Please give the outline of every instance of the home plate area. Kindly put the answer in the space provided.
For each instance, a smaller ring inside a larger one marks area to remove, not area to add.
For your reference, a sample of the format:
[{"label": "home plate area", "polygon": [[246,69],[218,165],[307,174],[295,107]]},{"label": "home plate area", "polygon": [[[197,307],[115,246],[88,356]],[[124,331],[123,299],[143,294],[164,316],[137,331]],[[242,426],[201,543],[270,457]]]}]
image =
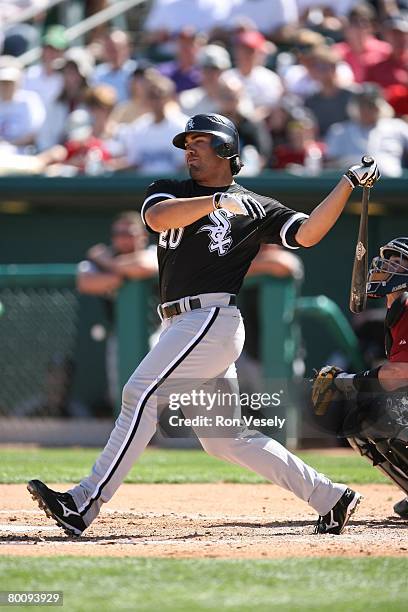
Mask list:
[{"label": "home plate area", "polygon": [[[356,488],[363,494],[364,499],[343,535],[314,535],[313,530],[317,518],[313,510],[289,493],[271,484],[218,484],[125,484],[104,508],[96,521],[80,538],[68,537],[34,504],[24,485],[0,485],[0,554],[13,555],[142,556],[173,557],[267,558],[322,556],[405,556],[407,552],[408,521],[403,521],[393,514],[392,505],[403,496],[393,485],[360,485]],[[55,490],[66,491],[70,486],[66,484],[50,484]]]}]

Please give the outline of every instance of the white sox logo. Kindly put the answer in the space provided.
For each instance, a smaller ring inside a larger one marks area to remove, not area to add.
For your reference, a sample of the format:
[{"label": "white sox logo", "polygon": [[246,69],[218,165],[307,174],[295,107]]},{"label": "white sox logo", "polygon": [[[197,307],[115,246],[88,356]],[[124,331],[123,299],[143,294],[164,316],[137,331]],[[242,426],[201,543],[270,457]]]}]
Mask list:
[{"label": "white sox logo", "polygon": [[209,247],[210,252],[218,251],[219,256],[225,255],[228,251],[233,241],[230,235],[231,226],[229,218],[236,216],[232,213],[224,209],[220,209],[211,213],[208,215],[213,224],[211,225],[205,225],[200,228],[197,233],[205,231],[209,233],[210,241]]}]

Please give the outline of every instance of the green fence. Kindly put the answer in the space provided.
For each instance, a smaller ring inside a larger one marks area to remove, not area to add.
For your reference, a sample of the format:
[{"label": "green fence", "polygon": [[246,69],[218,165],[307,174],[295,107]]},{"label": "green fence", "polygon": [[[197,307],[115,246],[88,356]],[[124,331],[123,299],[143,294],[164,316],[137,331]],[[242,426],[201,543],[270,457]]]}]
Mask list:
[{"label": "green fence", "polygon": [[[57,416],[86,416],[90,398],[95,392],[95,354],[86,347],[89,335],[90,318],[75,288],[76,265],[0,265],[0,301],[5,309],[0,321],[0,334],[2,349],[0,356],[0,416],[42,417]],[[336,305],[326,298],[298,298],[298,285],[291,279],[278,279],[267,276],[247,278],[243,291],[256,287],[258,292],[259,352],[263,378],[269,386],[276,381],[291,381],[294,375],[294,366],[300,344],[300,317],[313,316],[320,331],[324,327],[330,335],[334,346],[341,347],[357,367],[359,363],[359,355],[355,337],[348,323]],[[119,377],[117,410],[119,406],[120,390],[149,348],[149,338],[154,328],[154,284],[150,280],[126,283],[118,293],[115,308],[116,329],[119,349],[118,371]],[[288,428],[281,435],[282,442],[288,437],[296,439],[297,422],[296,407],[294,403],[286,405]],[[105,345],[100,343],[102,325],[94,335],[94,342],[104,353]],[[98,300],[92,299],[94,307]]]}]

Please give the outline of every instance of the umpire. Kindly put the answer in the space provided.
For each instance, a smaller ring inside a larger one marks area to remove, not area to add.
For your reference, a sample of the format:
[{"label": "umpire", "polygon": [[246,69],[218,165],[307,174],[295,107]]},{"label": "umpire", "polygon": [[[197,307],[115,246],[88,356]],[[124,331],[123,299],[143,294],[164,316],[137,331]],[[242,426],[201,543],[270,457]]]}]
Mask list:
[{"label": "umpire", "polygon": [[[339,217],[354,187],[377,180],[380,174],[374,161],[369,167],[356,165],[349,169],[332,191],[308,216],[285,207],[274,199],[253,193],[236,183],[233,178],[241,169],[238,134],[234,123],[221,115],[209,114],[190,117],[184,132],[174,136],[173,144],[184,150],[191,178],[187,180],[158,180],[149,186],[142,209],[142,217],[148,230],[157,236],[161,304],[159,310],[163,323],[160,339],[139,365],[124,387],[122,409],[109,440],[89,475],[67,493],[54,492],[39,481],[29,482],[29,491],[57,522],[70,533],[80,534],[97,516],[103,503],[111,498],[155,432],[160,404],[165,401],[168,389],[191,393],[199,379],[205,384],[217,381],[228,388],[236,378],[235,362],[241,353],[244,342],[244,325],[235,301],[244,277],[262,242],[279,244],[291,249],[314,246],[324,237]],[[276,441],[254,430],[250,431],[240,426],[225,428],[221,425],[209,431],[194,427],[203,447],[208,453],[250,469],[293,493],[312,507],[320,515],[315,532],[341,534],[362,497],[344,485],[332,482],[299,459]],[[191,402],[183,411],[183,415],[194,417],[197,411]],[[204,407],[209,420],[213,414],[208,407]]]}]

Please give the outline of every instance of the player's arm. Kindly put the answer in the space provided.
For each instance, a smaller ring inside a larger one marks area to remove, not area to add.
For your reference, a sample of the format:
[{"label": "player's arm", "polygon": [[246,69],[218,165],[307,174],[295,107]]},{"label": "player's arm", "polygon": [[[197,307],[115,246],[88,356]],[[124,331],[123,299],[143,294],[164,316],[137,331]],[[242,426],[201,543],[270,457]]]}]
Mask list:
[{"label": "player's arm", "polygon": [[199,219],[207,215],[214,210],[213,203],[213,195],[190,198],[173,198],[157,202],[145,212],[145,220],[147,225],[155,232],[160,232],[174,228],[185,227],[193,223]]},{"label": "player's arm", "polygon": [[305,247],[310,247],[318,243],[329,231],[333,227],[343,210],[354,187],[359,186],[364,186],[368,181],[373,179],[378,180],[380,176],[376,162],[368,166],[358,165],[352,166],[340,180],[333,190],[329,194],[311,213],[307,220],[304,221],[297,231],[295,238],[298,244]]},{"label": "player's arm", "polygon": [[313,385],[312,396],[315,409],[317,414],[322,413],[320,404],[322,405],[330,402],[335,393],[339,391],[349,397],[357,393],[369,393],[378,394],[388,391],[390,392],[408,386],[408,362],[399,361],[395,362],[387,361],[381,365],[371,369],[356,373],[347,373],[334,366],[325,366],[316,373]]},{"label": "player's arm", "polygon": [[408,362],[392,362],[388,361],[382,365],[378,373],[378,379],[382,387],[387,391],[393,391],[402,387],[408,386]]}]

